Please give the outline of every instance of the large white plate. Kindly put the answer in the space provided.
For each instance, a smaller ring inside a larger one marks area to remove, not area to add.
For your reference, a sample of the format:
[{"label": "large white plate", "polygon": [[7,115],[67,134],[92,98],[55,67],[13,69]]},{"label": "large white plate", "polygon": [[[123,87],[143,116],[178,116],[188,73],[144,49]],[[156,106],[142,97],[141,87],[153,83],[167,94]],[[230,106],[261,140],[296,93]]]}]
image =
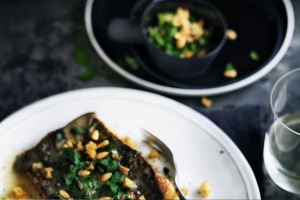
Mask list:
[{"label": "large white plate", "polygon": [[12,162],[17,154],[33,146],[50,131],[60,128],[73,119],[82,114],[92,111],[96,112],[99,119],[103,121],[111,130],[121,135],[128,135],[134,139],[139,140],[138,136],[140,126],[154,133],[166,143],[174,153],[177,163],[179,178],[178,186],[189,188],[188,199],[194,199],[201,198],[197,191],[201,182],[207,180],[211,186],[213,191],[209,198],[214,199],[260,199],[259,189],[253,173],[249,165],[240,151],[224,132],[209,120],[197,112],[179,103],[159,95],[141,91],[116,88],[94,88],[68,92],[44,99],[26,107],[13,114],[0,123],[0,139],[1,147],[0,156],[1,160],[0,167],[0,196],[8,182]]}]

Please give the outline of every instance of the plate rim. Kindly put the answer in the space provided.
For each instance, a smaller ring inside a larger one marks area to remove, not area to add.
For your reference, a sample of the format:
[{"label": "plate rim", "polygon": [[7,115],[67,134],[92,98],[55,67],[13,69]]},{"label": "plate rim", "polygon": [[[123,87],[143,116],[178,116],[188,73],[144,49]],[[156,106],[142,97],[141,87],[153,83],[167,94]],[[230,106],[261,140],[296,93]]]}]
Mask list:
[{"label": "plate rim", "polygon": [[278,64],[285,54],[288,49],[293,37],[294,30],[295,26],[295,19],[294,10],[292,4],[290,0],[282,0],[287,14],[287,29],[285,33],[285,37],[283,42],[280,48],[275,56],[262,68],[256,72],[245,78],[239,81],[222,86],[218,86],[210,88],[206,88],[196,89],[192,88],[190,89],[167,86],[151,82],[143,79],[130,73],[121,67],[110,58],[104,51],[98,43],[94,34],[91,21],[92,8],[94,0],[87,0],[85,8],[84,19],[86,32],[91,43],[97,53],[108,66],[121,76],[134,83],[150,90],[164,94],[178,96],[194,97],[205,96],[211,96],[218,95],[231,92],[245,87],[253,83],[261,78],[271,71]]},{"label": "plate rim", "polygon": [[167,97],[154,93],[141,90],[124,88],[110,87],[98,87],[94,88],[90,88],[73,90],[53,95],[32,103],[16,111],[0,122],[0,138],[6,134],[4,133],[13,129],[15,123],[30,116],[34,112],[40,111],[51,105],[57,105],[59,101],[68,99],[68,98],[80,95],[85,97],[92,96],[95,94],[100,94],[113,97],[125,95],[125,97],[136,100],[142,100],[143,102],[154,103],[174,111],[175,109],[177,114],[178,113],[201,127],[211,136],[225,148],[240,172],[245,184],[247,195],[249,199],[261,199],[259,188],[253,171],[248,162],[240,150],[227,134],[209,119],[202,114],[191,108],[181,103]]}]

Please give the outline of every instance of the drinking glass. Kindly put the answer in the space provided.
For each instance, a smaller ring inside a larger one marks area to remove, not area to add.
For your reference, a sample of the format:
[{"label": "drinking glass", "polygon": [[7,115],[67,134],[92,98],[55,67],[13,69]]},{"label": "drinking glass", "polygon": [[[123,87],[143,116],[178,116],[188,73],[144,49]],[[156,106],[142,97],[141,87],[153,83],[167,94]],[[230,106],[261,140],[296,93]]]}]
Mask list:
[{"label": "drinking glass", "polygon": [[264,151],[264,162],[265,168],[274,183],[285,190],[295,194],[300,195],[300,68],[288,72],[276,82],[271,92],[270,99],[270,103],[269,124],[267,132],[265,136]]}]

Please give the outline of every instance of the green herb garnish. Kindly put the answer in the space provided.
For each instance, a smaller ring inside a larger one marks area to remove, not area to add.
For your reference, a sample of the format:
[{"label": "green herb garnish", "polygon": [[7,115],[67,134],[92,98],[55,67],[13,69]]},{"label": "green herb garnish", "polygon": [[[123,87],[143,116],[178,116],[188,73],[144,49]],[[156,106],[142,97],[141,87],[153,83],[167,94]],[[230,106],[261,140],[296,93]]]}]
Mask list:
[{"label": "green herb garnish", "polygon": [[226,65],[224,73],[224,76],[227,78],[235,78],[237,76],[237,72],[234,65],[230,62],[229,61]]},{"label": "green herb garnish", "polygon": [[86,133],[87,129],[86,127],[82,126],[78,127],[71,127],[71,129],[70,130],[72,134],[81,134],[82,135]]},{"label": "green herb garnish", "polygon": [[136,58],[135,60],[132,56],[126,55],[124,59],[125,62],[131,69],[136,70],[140,67],[139,66],[136,60]]},{"label": "green herb garnish", "polygon": [[77,74],[77,79],[85,82],[88,81],[89,81],[96,77],[97,74],[96,71],[90,69],[88,70],[87,70],[83,72],[78,75]]},{"label": "green herb garnish", "polygon": [[260,56],[258,55],[256,51],[252,50],[252,52],[251,50],[249,56],[251,60],[255,61],[259,61],[260,60]]},{"label": "green herb garnish", "polygon": [[89,56],[86,52],[81,49],[77,48],[74,48],[72,52],[74,60],[77,61],[75,62],[86,69],[75,77],[77,78],[77,79],[84,82],[89,81],[96,77],[97,73],[96,72],[92,67],[92,63],[91,60]]},{"label": "green herb garnish", "polygon": [[230,62],[228,64],[227,62],[225,69],[226,71],[231,70],[235,70],[235,66]]},{"label": "green herb garnish", "polygon": [[80,162],[78,153],[77,149],[67,148],[63,148],[63,156],[69,161],[75,164],[76,166],[79,165]]},{"label": "green herb garnish", "polygon": [[173,56],[187,58],[200,57],[204,55],[203,52],[205,53],[209,51],[213,48],[213,44],[211,44],[212,29],[204,26],[205,24],[202,19],[198,19],[194,16],[190,15],[188,10],[179,8],[174,12],[159,12],[157,15],[157,24],[148,28],[148,38],[150,43],[152,43],[167,54]]},{"label": "green herb garnish", "polygon": [[[61,148],[60,151],[50,155],[47,155],[48,159],[47,166],[53,167],[53,176],[59,183],[61,189],[67,191],[71,197],[78,199],[97,199],[102,196],[108,196],[114,199],[127,199],[129,193],[133,191],[132,189],[123,186],[123,182],[126,176],[120,172],[120,161],[113,158],[112,154],[118,151],[116,144],[111,140],[107,146],[97,149],[97,153],[104,152],[110,152],[104,159],[94,159],[84,150],[78,150],[75,145],[74,148],[65,146],[66,141],[68,141],[68,138],[64,138],[63,130],[57,130],[53,141],[56,145],[55,148]],[[85,140],[84,136],[88,134],[88,127],[82,126],[74,126],[70,128],[71,134],[76,134],[79,138],[83,138],[81,142],[84,147],[89,141]],[[100,182],[100,177],[106,173],[112,173],[112,176],[104,182]],[[62,198],[57,191],[50,196],[57,199]],[[90,172],[86,175],[82,175],[82,172],[87,170]],[[56,147],[58,143],[60,147]],[[91,170],[90,166],[94,166]]]},{"label": "green herb garnish", "polygon": [[75,48],[77,49],[73,49],[72,54],[73,52],[73,56],[77,64],[82,65],[80,66],[90,67],[91,65],[91,61],[89,56],[86,52],[81,49]]}]

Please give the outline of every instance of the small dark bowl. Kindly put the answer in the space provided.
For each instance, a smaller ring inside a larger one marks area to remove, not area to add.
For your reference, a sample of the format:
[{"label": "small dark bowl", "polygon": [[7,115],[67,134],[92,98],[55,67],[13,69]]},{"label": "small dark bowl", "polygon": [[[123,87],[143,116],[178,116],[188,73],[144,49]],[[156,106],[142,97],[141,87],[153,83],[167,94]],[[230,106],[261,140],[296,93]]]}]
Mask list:
[{"label": "small dark bowl", "polygon": [[[181,80],[192,78],[202,75],[211,65],[214,60],[221,50],[225,43],[226,39],[225,33],[227,28],[227,24],[224,17],[217,7],[205,0],[153,0],[146,8],[143,12],[142,18],[138,23],[138,24],[127,19],[115,19],[110,22],[108,29],[108,34],[111,39],[116,42],[125,43],[136,45],[145,45],[154,63],[156,68],[164,75],[174,79]],[[206,54],[200,57],[190,58],[182,58],[169,55],[150,42],[148,36],[148,28],[157,25],[157,14],[160,12],[176,12],[177,7],[181,7],[189,10],[190,15],[203,20],[207,27],[211,28],[213,30],[210,43],[214,45]]]},{"label": "small dark bowl", "polygon": [[[222,48],[226,40],[225,34],[227,27],[226,21],[221,13],[215,6],[208,2],[203,0],[191,0],[187,1],[179,0],[159,0],[151,3],[146,9],[143,16],[141,24],[143,32],[144,39],[148,50],[151,55],[154,62],[159,70],[164,74],[172,78],[179,79],[187,79],[195,77],[200,75],[204,73],[211,65],[213,61],[218,54]],[[210,42],[215,46],[211,50],[204,55],[200,57],[192,58],[182,58],[169,55],[151,43],[148,38],[147,31],[148,27],[158,24],[156,18],[158,12],[175,12],[178,7],[182,7],[189,10],[191,16],[203,19],[205,24],[208,24],[209,27],[213,29],[213,34]]]}]

